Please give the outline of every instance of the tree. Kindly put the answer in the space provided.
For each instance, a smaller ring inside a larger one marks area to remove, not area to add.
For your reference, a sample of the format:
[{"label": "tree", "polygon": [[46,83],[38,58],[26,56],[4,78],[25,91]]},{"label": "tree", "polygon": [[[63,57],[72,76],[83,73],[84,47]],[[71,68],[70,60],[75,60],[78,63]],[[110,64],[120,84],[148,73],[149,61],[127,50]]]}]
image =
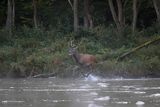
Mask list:
[{"label": "tree", "polygon": [[124,13],[123,9],[122,0],[116,0],[118,8],[118,16],[119,22],[122,27],[125,25],[125,20]]},{"label": "tree", "polygon": [[87,28],[93,28],[93,20],[91,14],[90,3],[91,5],[90,1],[91,3],[91,0],[84,0],[84,27]]},{"label": "tree", "polygon": [[38,28],[37,17],[37,0],[33,0],[33,14],[34,26],[36,28]]},{"label": "tree", "polygon": [[135,32],[137,21],[138,9],[137,5],[138,1],[137,0],[133,0],[133,16],[132,27],[132,31],[133,35]]},{"label": "tree", "polygon": [[79,22],[78,17],[78,0],[73,0],[73,4],[71,1],[72,0],[68,0],[69,3],[73,11],[74,23],[73,28],[74,26],[74,32],[77,32],[78,30],[79,23],[77,22]]},{"label": "tree", "polygon": [[15,4],[14,0],[8,0],[7,7],[7,15],[6,26],[6,30],[9,31],[10,36],[12,34],[12,30],[15,24]]},{"label": "tree", "polygon": [[78,0],[74,0],[73,10],[74,16],[74,32],[77,32],[78,31],[78,27],[79,23],[78,25],[79,20],[78,19]]},{"label": "tree", "polygon": [[116,13],[114,3],[113,5],[113,0],[108,0],[109,4],[109,5],[113,19],[116,25],[119,32],[121,32],[123,30],[125,23],[125,19],[124,21],[125,17],[123,13],[123,9],[122,0],[116,0],[118,11],[118,13]]},{"label": "tree", "polygon": [[160,24],[160,1],[158,0],[153,0],[153,4],[156,12],[157,18],[158,23]]}]

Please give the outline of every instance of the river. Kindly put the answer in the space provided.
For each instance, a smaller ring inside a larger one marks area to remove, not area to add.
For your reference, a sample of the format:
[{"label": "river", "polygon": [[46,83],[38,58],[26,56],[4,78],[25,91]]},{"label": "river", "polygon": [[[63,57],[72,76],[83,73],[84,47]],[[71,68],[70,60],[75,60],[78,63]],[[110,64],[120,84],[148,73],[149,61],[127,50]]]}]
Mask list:
[{"label": "river", "polygon": [[97,77],[91,76],[90,77],[83,79],[65,79],[53,78],[43,79],[38,78],[18,79],[0,79],[0,107],[160,107],[160,79],[124,79],[120,78],[114,79],[101,79]]}]

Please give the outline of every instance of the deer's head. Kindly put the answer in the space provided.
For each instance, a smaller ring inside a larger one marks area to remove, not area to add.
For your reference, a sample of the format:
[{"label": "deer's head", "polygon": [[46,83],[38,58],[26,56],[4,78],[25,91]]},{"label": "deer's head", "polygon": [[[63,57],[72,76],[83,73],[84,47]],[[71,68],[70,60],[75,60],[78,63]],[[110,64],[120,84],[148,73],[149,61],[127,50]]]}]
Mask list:
[{"label": "deer's head", "polygon": [[70,46],[68,51],[70,56],[71,56],[77,53],[77,48],[78,48],[74,43],[73,45],[73,41],[71,41]]}]

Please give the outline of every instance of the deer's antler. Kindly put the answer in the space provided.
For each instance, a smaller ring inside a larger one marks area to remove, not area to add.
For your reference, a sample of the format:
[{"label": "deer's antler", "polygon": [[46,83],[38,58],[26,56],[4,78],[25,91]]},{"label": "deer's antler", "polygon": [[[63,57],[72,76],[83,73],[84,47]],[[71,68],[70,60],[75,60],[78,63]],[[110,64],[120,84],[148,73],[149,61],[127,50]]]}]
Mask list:
[{"label": "deer's antler", "polygon": [[76,46],[73,42],[73,40],[71,40],[71,42],[70,46],[72,47],[76,47]]}]

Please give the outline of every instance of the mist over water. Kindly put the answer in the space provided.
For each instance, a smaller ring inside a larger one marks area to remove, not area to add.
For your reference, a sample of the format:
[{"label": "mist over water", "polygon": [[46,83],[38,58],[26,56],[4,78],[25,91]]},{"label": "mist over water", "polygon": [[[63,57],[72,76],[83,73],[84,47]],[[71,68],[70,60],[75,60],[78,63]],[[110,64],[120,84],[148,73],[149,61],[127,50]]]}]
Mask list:
[{"label": "mist over water", "polygon": [[160,105],[160,79],[125,79],[121,78],[113,79],[106,79],[98,77],[93,75],[89,75],[89,76],[82,79],[61,79],[57,78],[41,79],[0,79],[0,107],[159,107]]}]

